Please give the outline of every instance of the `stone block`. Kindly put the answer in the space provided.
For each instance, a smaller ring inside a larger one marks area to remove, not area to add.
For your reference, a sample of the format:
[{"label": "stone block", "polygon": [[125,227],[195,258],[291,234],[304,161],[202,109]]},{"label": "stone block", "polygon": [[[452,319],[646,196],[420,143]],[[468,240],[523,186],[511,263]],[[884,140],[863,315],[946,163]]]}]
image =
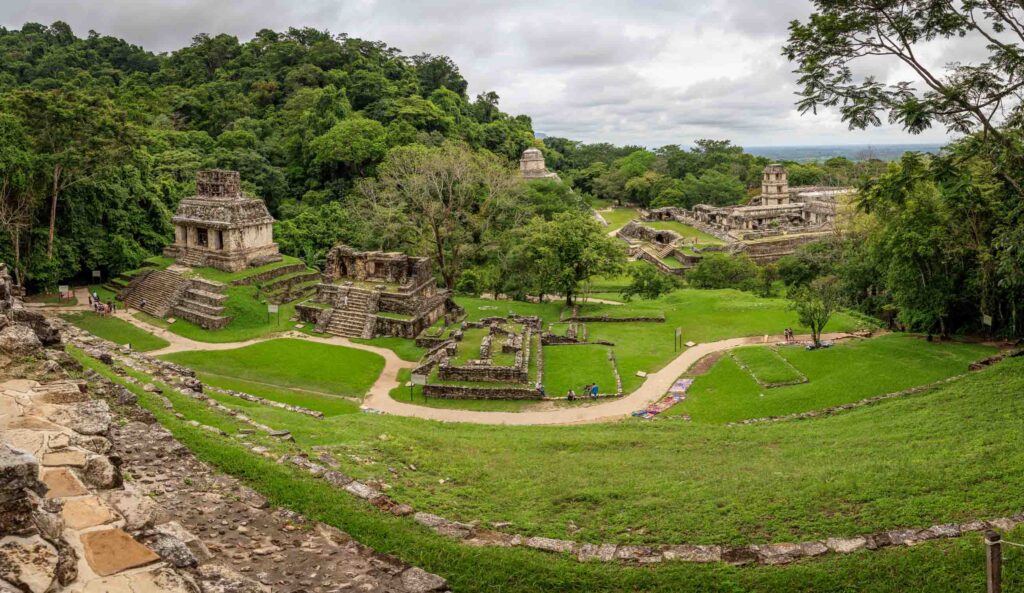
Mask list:
[{"label": "stone block", "polygon": [[108,523],[117,518],[108,506],[95,496],[86,497],[70,499],[64,503],[61,515],[67,527],[79,530]]},{"label": "stone block", "polygon": [[54,583],[59,558],[57,550],[50,544],[37,535],[26,537],[5,537],[0,540],[0,578],[20,588],[27,593],[46,593]]},{"label": "stone block", "polygon": [[550,552],[563,553],[572,553],[576,544],[572,541],[541,537],[530,537],[523,543],[527,547]]},{"label": "stone block", "polygon": [[716,545],[671,545],[662,550],[662,554],[666,560],[677,560],[703,563],[720,561],[722,554],[721,547]]},{"label": "stone block", "polygon": [[44,454],[42,460],[42,464],[47,467],[56,466],[64,466],[83,467],[86,463],[86,456],[84,452],[76,449],[66,449],[58,451]]},{"label": "stone block", "polygon": [[447,583],[445,579],[437,575],[425,571],[417,567],[413,567],[404,571],[401,575],[401,581],[404,588],[408,593],[430,593],[447,590]]},{"label": "stone block", "polygon": [[593,561],[597,561],[608,562],[614,560],[617,547],[615,544],[597,544],[583,543],[578,548],[577,557],[580,562]]},{"label": "stone block", "polygon": [[160,560],[159,556],[151,550],[138,542],[127,533],[118,528],[83,533],[80,537],[88,564],[98,576],[108,576],[132,568],[146,565]]},{"label": "stone block", "polygon": [[67,468],[57,468],[55,469],[43,469],[41,473],[40,479],[47,488],[46,495],[47,499],[70,497],[83,495],[88,493],[88,491],[78,478]]}]

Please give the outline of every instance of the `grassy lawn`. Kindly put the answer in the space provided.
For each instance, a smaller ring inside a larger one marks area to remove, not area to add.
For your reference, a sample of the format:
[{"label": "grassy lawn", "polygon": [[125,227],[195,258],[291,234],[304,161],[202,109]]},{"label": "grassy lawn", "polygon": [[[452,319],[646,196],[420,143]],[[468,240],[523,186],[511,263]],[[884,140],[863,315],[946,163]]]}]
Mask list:
[{"label": "grassy lawn", "polygon": [[[199,372],[198,376],[206,384],[226,389],[244,392],[271,400],[321,411],[327,416],[356,413],[360,410],[358,400],[301,389],[291,389],[272,384],[244,380],[211,372]],[[259,407],[260,404],[237,399],[212,392],[208,394],[224,401],[244,407]]]},{"label": "grassy lawn", "polygon": [[192,269],[194,274],[207,279],[227,284],[233,281],[248,277],[257,274],[293,264],[299,264],[303,262],[297,258],[289,256],[283,256],[281,261],[269,263],[262,266],[250,268],[236,272],[227,272],[211,267],[200,267]]},{"label": "grassy lawn", "polygon": [[574,345],[570,346],[548,346],[544,348],[544,383],[547,394],[552,397],[564,397],[570,388],[575,390],[576,394],[582,397],[587,384],[596,382],[602,394],[615,393],[616,387],[612,366],[608,358],[609,347],[598,345]]},{"label": "grassy lawn", "polygon": [[675,221],[646,221],[642,223],[645,226],[659,230],[670,230],[674,231],[683,237],[689,240],[696,238],[698,244],[707,245],[719,245],[724,244],[724,241],[691,226]]},{"label": "grassy lawn", "polygon": [[376,380],[384,366],[384,361],[379,355],[365,351],[296,339],[280,339],[262,342],[241,348],[217,351],[194,351],[169,354],[163,358],[209,374],[293,389],[302,389],[336,395],[362,397]]},{"label": "grassy lawn", "polygon": [[127,322],[113,317],[102,317],[92,312],[84,312],[80,313],[68,314],[61,316],[67,321],[82,329],[102,338],[118,344],[130,344],[134,350],[142,352],[161,349],[170,345],[167,341],[138,328]]},{"label": "grassy lawn", "polygon": [[[787,309],[788,303],[782,299],[764,299],[743,291],[682,289],[655,300],[636,300],[623,305],[591,304],[583,312],[587,314],[605,314],[618,317],[633,315],[665,316],[665,323],[628,323],[616,322],[587,324],[591,340],[606,340],[615,344],[615,351],[625,392],[629,393],[637,388],[644,379],[635,376],[636,371],[655,372],[679,353],[672,351],[675,327],[681,327],[684,341],[707,342],[731,337],[782,333],[787,325],[799,333],[807,332],[807,328],[800,327],[795,314]],[[860,320],[845,314],[839,314],[827,325],[827,331],[851,331],[863,324]]]},{"label": "grassy lawn", "polygon": [[798,382],[804,379],[803,375],[777,352],[777,348],[769,347],[747,347],[734,350],[729,354],[750,373],[757,382],[767,385],[773,385],[785,383]]},{"label": "grassy lawn", "polygon": [[23,302],[30,303],[57,306],[73,306],[78,304],[77,299],[73,294],[68,298],[61,299],[59,293],[41,293],[25,297]]},{"label": "grassy lawn", "polygon": [[426,354],[427,350],[415,345],[415,340],[395,337],[378,337],[371,339],[365,339],[355,338],[351,339],[352,342],[385,348],[391,350],[404,361],[417,362]]},{"label": "grassy lawn", "polygon": [[[798,346],[778,348],[779,355],[808,377],[809,383],[766,389],[762,387],[730,357],[723,357],[707,374],[697,377],[686,400],[668,410],[666,414],[689,414],[695,422],[717,423],[820,409],[908,388],[966,372],[970,362],[990,355],[995,349],[986,346],[951,343],[930,343],[916,336],[889,335],[873,339],[844,342],[825,350],[808,351]],[[750,347],[735,351],[745,362],[772,352],[767,347]],[[771,369],[784,368],[782,364],[775,364]]]},{"label": "grassy lawn", "polygon": [[628,208],[616,207],[609,211],[604,211],[600,212],[601,216],[608,222],[607,232],[612,232],[621,228],[631,221],[639,216],[639,210],[632,208]]},{"label": "grassy lawn", "polygon": [[[1024,449],[1020,449],[1018,398],[1008,395],[1024,393],[1024,359],[1005,364],[1012,372],[984,372],[928,394],[897,400],[814,421],[731,427],[695,423],[630,421],[610,424],[563,427],[511,427],[435,423],[405,418],[351,414],[315,421],[273,409],[246,410],[257,420],[292,431],[300,447],[330,446],[352,475],[386,480],[393,496],[420,509],[461,520],[510,521],[527,534],[624,543],[671,543],[760,542],[858,534],[897,527],[922,527],[939,522],[1019,512],[1017,492],[1024,483]],[[343,461],[351,454],[374,462],[358,464]],[[418,469],[391,474],[387,468],[404,468],[412,464]],[[571,521],[582,529],[575,536],[566,529]]]},{"label": "grassy lawn", "polygon": [[[466,519],[514,520],[515,530],[565,534],[569,518],[585,528],[571,537],[587,542],[604,535],[617,540],[664,541],[666,532],[679,541],[761,541],[799,538],[812,533],[835,535],[1019,512],[1017,493],[1024,484],[1024,455],[1021,451],[1019,394],[1024,393],[1024,360],[1015,359],[934,392],[815,421],[735,428],[674,423],[624,423],[567,427],[527,428],[441,424],[384,416],[353,414],[317,421],[274,409],[247,409],[256,419],[294,430],[300,445],[329,444],[351,475],[383,477],[399,501],[420,489],[419,509],[465,510]],[[523,549],[475,548],[434,535],[407,518],[395,518],[289,466],[251,454],[243,445],[186,424],[193,419],[216,426],[235,421],[173,392],[167,394],[185,420],[178,420],[151,395],[129,385],[148,409],[200,458],[247,482],[277,504],[341,528],[364,544],[445,576],[453,590],[473,593],[674,591],[844,593],[861,590],[881,593],[975,591],[984,589],[984,547],[977,535],[841,556],[830,555],[784,567],[738,567],[676,563],[637,567],[600,563],[580,564],[560,556]],[[1007,590],[1024,588],[1023,555],[1008,549],[1004,571]],[[83,363],[114,380],[120,379],[99,362],[84,359]],[[1024,528],[1005,535],[1019,542]],[[335,425],[333,435],[312,428]]]}]

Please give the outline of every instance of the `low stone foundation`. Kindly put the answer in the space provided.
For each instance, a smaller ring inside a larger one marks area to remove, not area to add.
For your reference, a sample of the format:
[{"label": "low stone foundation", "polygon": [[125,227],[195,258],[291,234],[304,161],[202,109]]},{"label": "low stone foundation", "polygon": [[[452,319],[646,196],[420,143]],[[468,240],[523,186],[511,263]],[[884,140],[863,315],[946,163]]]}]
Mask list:
[{"label": "low stone foundation", "polygon": [[496,400],[540,400],[544,399],[540,392],[534,388],[522,387],[493,387],[459,386],[435,384],[428,384],[423,387],[423,396],[442,399],[473,399]]}]

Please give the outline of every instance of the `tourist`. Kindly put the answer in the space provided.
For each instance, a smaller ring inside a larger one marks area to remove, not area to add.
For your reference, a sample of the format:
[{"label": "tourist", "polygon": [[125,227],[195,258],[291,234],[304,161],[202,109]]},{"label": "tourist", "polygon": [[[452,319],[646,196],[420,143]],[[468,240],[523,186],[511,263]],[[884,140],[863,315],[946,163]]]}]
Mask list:
[{"label": "tourist", "polygon": [[91,293],[88,293],[88,302],[90,307],[92,307],[94,306],[94,302],[93,297]]},{"label": "tourist", "polygon": [[543,384],[539,381],[536,385],[536,389],[539,394],[542,398],[546,396],[545,391]]},{"label": "tourist", "polygon": [[145,298],[141,298],[139,302],[138,307],[139,311],[143,311],[146,305],[146,301]]},{"label": "tourist", "polygon": [[590,390],[591,398],[596,400],[598,398],[599,390],[597,384],[593,384]]},{"label": "tourist", "polygon": [[567,396],[567,400],[570,401],[575,401],[576,397],[575,391],[574,390],[570,388],[568,391]]},{"label": "tourist", "polygon": [[588,383],[584,388],[582,392],[584,396],[584,397],[590,394],[591,393],[591,389],[593,385],[592,383]]}]

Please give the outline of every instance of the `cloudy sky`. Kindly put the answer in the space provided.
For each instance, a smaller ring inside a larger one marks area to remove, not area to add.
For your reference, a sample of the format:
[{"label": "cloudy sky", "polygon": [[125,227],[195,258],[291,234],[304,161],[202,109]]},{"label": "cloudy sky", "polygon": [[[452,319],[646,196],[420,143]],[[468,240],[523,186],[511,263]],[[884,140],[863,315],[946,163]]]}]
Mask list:
[{"label": "cloudy sky", "polygon": [[[0,24],[9,28],[31,21],[46,23],[63,19],[81,36],[91,30],[121,37],[155,51],[169,51],[187,44],[195,33],[230,33],[246,40],[258,29],[308,26],[385,42],[408,53],[425,52],[452,56],[469,82],[471,95],[490,89],[500,94],[502,110],[531,115],[536,131],[583,140],[658,146],[671,143],[687,145],[695,138],[726,138],[748,146],[769,145],[941,142],[947,139],[941,129],[915,137],[891,127],[849,132],[834,113],[800,116],[794,108],[795,76],[780,52],[789,20],[805,18],[810,9],[808,0],[594,0],[579,2],[540,0],[248,0],[0,0]],[[874,73],[886,78],[900,74],[879,63]],[[936,48],[934,59],[942,61],[951,48]]]}]

